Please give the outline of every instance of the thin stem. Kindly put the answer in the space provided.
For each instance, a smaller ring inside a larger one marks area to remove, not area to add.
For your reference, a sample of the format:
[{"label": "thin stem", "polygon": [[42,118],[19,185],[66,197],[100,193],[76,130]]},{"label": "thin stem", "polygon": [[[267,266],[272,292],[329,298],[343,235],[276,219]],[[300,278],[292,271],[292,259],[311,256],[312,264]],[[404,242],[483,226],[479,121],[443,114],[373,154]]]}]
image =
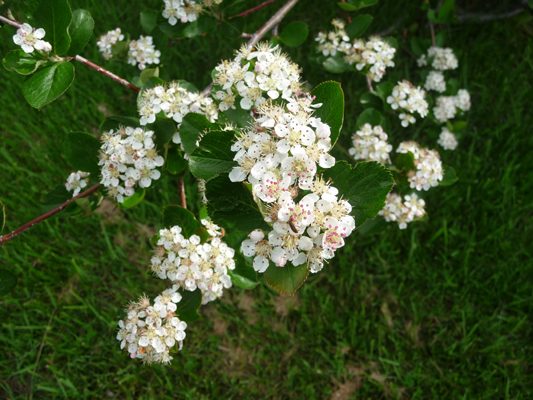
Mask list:
[{"label": "thin stem", "polygon": [[372,81],[367,73],[366,77],[367,85],[370,92],[375,92],[372,85]]},{"label": "thin stem", "polygon": [[[348,23],[351,23],[351,21],[352,23],[351,18],[348,11],[346,9],[345,11],[345,15]],[[346,3],[346,0],[341,0],[342,3]]]},{"label": "thin stem", "polygon": [[[127,87],[135,91],[136,92],[140,92],[140,88],[139,88],[125,80],[126,79],[121,78],[102,67],[101,67],[94,63],[78,55],[77,56],[69,59],[70,60],[74,60],[80,62],[85,65],[101,73],[106,76]],[[0,15],[0,21],[1,21],[17,29],[21,27],[21,24],[17,22],[4,17]]]},{"label": "thin stem", "polygon": [[182,207],[186,209],[187,207],[185,192],[184,182],[182,177],[181,177],[179,178],[178,179],[178,187],[180,195],[181,203]]},{"label": "thin stem", "polygon": [[21,233],[61,211],[65,209],[68,205],[77,199],[89,196],[98,190],[100,186],[99,182],[88,189],[62,204],[48,212],[29,222],[21,227],[10,233],[4,236],[0,236],[0,246],[6,242],[12,239]]},{"label": "thin stem", "polygon": [[[433,23],[430,19],[429,22],[431,32],[432,46],[435,47],[436,47],[435,36],[434,24]],[[428,5],[430,5],[430,4],[429,0],[425,0]]]},{"label": "thin stem", "polygon": [[126,80],[118,76],[90,61],[78,55],[73,58],[73,59],[97,71],[119,83],[127,87],[136,92],[140,92],[140,88],[130,83]]},{"label": "thin stem", "polygon": [[240,17],[250,14],[264,7],[274,3],[277,0],[268,0],[259,5],[250,9],[239,14],[231,17],[229,19]]},{"label": "thin stem", "polygon": [[255,32],[250,40],[247,44],[250,48],[251,47],[258,43],[261,38],[270,30],[276,25],[279,24],[284,17],[294,6],[299,0],[288,0],[287,3],[278,10],[259,30]]}]

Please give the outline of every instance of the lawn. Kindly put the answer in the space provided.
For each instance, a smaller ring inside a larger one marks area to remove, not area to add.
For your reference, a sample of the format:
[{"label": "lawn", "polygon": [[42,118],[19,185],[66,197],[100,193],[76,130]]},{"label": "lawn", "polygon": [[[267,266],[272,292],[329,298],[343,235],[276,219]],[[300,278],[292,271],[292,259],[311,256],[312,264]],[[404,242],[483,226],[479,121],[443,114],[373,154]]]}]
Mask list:
[{"label": "lawn", "polygon": [[[121,351],[115,338],[120,307],[143,293],[158,293],[166,284],[148,274],[152,235],[161,227],[161,206],[179,203],[176,177],[164,177],[140,205],[124,212],[108,206],[91,215],[48,219],[0,248],[0,267],[13,271],[20,279],[15,291],[0,300],[0,398],[235,399],[533,399],[533,229],[533,136],[530,131],[533,124],[533,29],[526,12],[514,17],[485,23],[465,22],[436,27],[446,33],[446,46],[453,47],[459,57],[458,77],[473,96],[467,131],[455,152],[441,151],[443,162],[454,167],[460,179],[454,186],[432,189],[426,198],[429,220],[400,231],[394,225],[380,235],[364,236],[355,232],[323,272],[311,276],[294,297],[281,296],[263,284],[251,292],[233,286],[220,300],[201,308],[202,319],[189,325],[184,347],[170,366],[143,366]],[[63,138],[70,131],[85,131],[97,135],[102,121],[110,115],[135,115],[135,93],[78,63],[75,83],[62,98],[39,111],[31,108],[22,97],[22,76],[3,70],[0,79],[0,197],[6,206],[6,233],[41,214],[41,201],[49,190],[65,181],[71,170],[62,153]],[[303,76],[312,86],[330,79],[341,81],[346,101],[345,123],[340,142],[346,149],[361,107],[358,98],[367,90],[364,77],[354,73],[328,74],[316,63],[313,38],[319,30],[330,29],[329,20],[345,16],[334,1],[301,0],[280,26],[297,19],[308,23],[311,35],[303,46],[286,50],[303,69]],[[179,42],[162,50],[162,79],[185,79],[202,88],[209,83],[211,69],[222,59],[230,58],[243,39],[222,40],[209,36]],[[388,72],[386,80],[417,79],[416,62],[408,47],[411,34],[429,37],[429,29],[418,1],[388,1],[367,9],[375,18],[369,33],[378,33],[392,25],[400,45],[395,68]],[[119,25],[135,38],[142,33],[138,20],[140,11],[160,8],[160,0],[99,2],[92,0],[71,0],[72,8],[87,8],[96,20],[96,37]],[[94,36],[82,54],[128,80],[138,73],[132,66],[100,61]],[[246,31],[253,32],[284,2],[280,1],[249,16]],[[14,48],[12,27],[0,28],[0,54]],[[461,2],[468,12],[494,12],[494,8],[483,2]],[[413,134],[397,125],[389,137],[396,144]],[[188,177],[187,195],[193,210],[196,187]],[[255,6],[259,1],[247,0],[235,6],[235,13]]]}]

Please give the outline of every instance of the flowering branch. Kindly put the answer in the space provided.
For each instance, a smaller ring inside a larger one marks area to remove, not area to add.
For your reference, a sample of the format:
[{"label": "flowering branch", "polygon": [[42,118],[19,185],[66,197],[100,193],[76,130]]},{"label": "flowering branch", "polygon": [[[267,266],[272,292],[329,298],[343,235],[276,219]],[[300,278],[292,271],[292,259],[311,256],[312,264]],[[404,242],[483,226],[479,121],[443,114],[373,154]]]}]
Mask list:
[{"label": "flowering branch", "polygon": [[229,19],[240,17],[250,14],[268,5],[272,4],[277,0],[268,0],[259,5],[250,9],[239,14],[231,17]]},{"label": "flowering branch", "polygon": [[50,217],[65,209],[69,204],[78,199],[89,196],[98,190],[101,185],[98,183],[81,193],[62,204],[48,212],[29,222],[21,227],[6,235],[0,237],[0,246],[7,242],[28,229]]},{"label": "flowering branch", "polygon": [[[140,92],[140,88],[130,83],[126,79],[121,78],[102,67],[78,55],[67,60],[74,60],[79,62],[97,71],[121,84],[135,91],[136,92]],[[19,29],[22,25],[16,21],[11,20],[0,15],[0,21],[1,21],[15,28]]]},{"label": "flowering branch", "polygon": [[[345,12],[346,18],[348,23],[349,23],[353,22],[351,20],[351,18],[348,11],[346,9]],[[346,0],[341,0],[342,3],[346,3]]]}]

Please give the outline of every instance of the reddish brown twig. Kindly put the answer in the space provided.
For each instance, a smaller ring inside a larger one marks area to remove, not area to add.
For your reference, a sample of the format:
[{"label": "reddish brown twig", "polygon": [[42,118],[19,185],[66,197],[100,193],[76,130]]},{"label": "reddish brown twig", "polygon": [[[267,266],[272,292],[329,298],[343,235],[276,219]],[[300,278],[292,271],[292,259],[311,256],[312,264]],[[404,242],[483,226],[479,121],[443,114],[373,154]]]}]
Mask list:
[{"label": "reddish brown twig", "polygon": [[21,233],[59,212],[65,209],[69,204],[77,199],[89,196],[99,189],[100,184],[98,183],[81,193],[57,207],[51,210],[10,233],[4,236],[0,236],[0,246],[6,242],[12,239]]},{"label": "reddish brown twig", "polygon": [[[101,73],[106,76],[127,87],[135,91],[136,92],[140,92],[140,88],[139,88],[125,80],[126,79],[121,78],[102,67],[101,67],[94,63],[78,55],[75,57],[69,58],[69,60],[74,60],[80,62],[85,65]],[[0,21],[1,21],[17,29],[21,27],[21,24],[17,22],[4,17],[0,15]]]},{"label": "reddish brown twig", "polygon": [[252,13],[264,7],[274,3],[277,0],[267,0],[259,5],[241,13],[237,15],[235,15],[229,18],[230,19],[238,17],[241,17]]},{"label": "reddish brown twig", "polygon": [[181,203],[182,207],[186,209],[187,207],[185,192],[183,177],[179,177],[181,178],[178,178],[178,187],[180,195]]},{"label": "reddish brown twig", "polygon": [[136,92],[140,92],[140,88],[130,83],[126,80],[118,76],[90,61],[78,55],[73,59],[97,71],[119,83],[127,87]]},{"label": "reddish brown twig", "polygon": [[[430,19],[429,22],[431,32],[432,46],[435,47],[436,45],[435,38],[435,34],[434,25],[432,21]],[[430,4],[429,1],[430,0],[425,0],[428,5]]]},{"label": "reddish brown twig", "polygon": [[[344,10],[345,12],[346,19],[348,23],[349,23],[353,22],[351,20],[351,18],[348,11],[346,10]],[[341,0],[342,3],[346,3],[346,0]]]},{"label": "reddish brown twig", "polygon": [[367,85],[370,92],[374,92],[373,86],[372,85],[372,81],[368,74],[366,76]]}]

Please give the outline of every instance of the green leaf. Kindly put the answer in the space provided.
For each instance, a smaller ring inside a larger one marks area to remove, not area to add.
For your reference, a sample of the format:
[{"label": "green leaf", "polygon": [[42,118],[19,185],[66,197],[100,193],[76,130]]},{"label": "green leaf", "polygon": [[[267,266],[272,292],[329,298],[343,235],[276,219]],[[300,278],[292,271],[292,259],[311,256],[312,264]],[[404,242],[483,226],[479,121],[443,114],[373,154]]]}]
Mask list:
[{"label": "green leaf", "polygon": [[15,287],[17,283],[18,279],[15,274],[14,274],[8,270],[2,269],[0,269],[0,297],[4,296],[11,292]]},{"label": "green leaf", "polygon": [[126,60],[129,49],[130,40],[125,40],[123,41],[119,41],[115,43],[111,46],[111,51],[114,60]]},{"label": "green leaf", "polygon": [[189,165],[191,172],[196,178],[201,179],[209,180],[224,172],[230,172],[233,167],[238,165],[233,159],[236,154],[230,149],[235,136],[235,131],[218,131],[211,131],[206,133],[201,140],[200,145],[189,157]]},{"label": "green leaf", "polygon": [[271,263],[270,265],[264,274],[264,278],[271,287],[280,293],[292,296],[305,281],[309,274],[309,270],[307,264],[303,264],[295,267],[288,263],[283,267],[277,267]]},{"label": "green leaf", "polygon": [[344,116],[344,95],[340,83],[333,81],[329,81],[320,84],[311,91],[311,95],[316,97],[314,101],[315,104],[322,103],[322,106],[316,109],[314,116],[321,119],[322,123],[327,123],[331,129],[331,144],[334,146],[339,136],[343,124]]},{"label": "green leaf", "polygon": [[397,157],[396,166],[398,170],[407,172],[412,170],[416,170],[416,168],[414,164],[414,155],[411,151],[406,153],[399,153]]},{"label": "green leaf", "polygon": [[454,19],[455,15],[455,0],[446,0],[441,6],[438,12],[438,19],[441,24],[448,22],[452,22]]},{"label": "green leaf", "polygon": [[200,15],[196,20],[188,24],[183,31],[183,37],[190,38],[197,36],[202,35],[211,31],[215,29],[217,26],[218,21],[214,18],[210,16],[206,15]]},{"label": "green leaf", "polygon": [[127,209],[135,206],[139,204],[144,198],[146,193],[146,189],[144,188],[137,188],[134,194],[133,195],[128,197],[124,196],[123,202],[118,204],[121,209]]},{"label": "green leaf", "polygon": [[533,9],[533,0],[528,0],[528,4],[529,8]]},{"label": "green leaf", "polygon": [[357,0],[359,1],[355,1],[355,3],[357,7],[358,10],[377,4],[379,0]]},{"label": "green leaf", "polygon": [[368,108],[361,113],[357,119],[356,123],[356,127],[359,128],[365,124],[367,123],[374,127],[380,125],[382,121],[382,114],[377,111],[377,110],[370,108]]},{"label": "green leaf", "polygon": [[383,108],[383,103],[382,99],[379,95],[374,92],[365,92],[360,98],[360,102],[363,106],[365,108]]},{"label": "green leaf", "polygon": [[427,17],[431,22],[438,23],[438,20],[434,9],[428,9],[427,13]]},{"label": "green leaf", "polygon": [[164,154],[167,145],[170,141],[177,130],[176,126],[173,120],[157,117],[154,123],[145,125],[145,129],[154,131],[153,140],[159,153]]},{"label": "green leaf", "polygon": [[202,294],[200,289],[197,289],[191,292],[180,288],[179,292],[182,297],[181,301],[176,304],[177,308],[175,312],[179,319],[185,322],[192,322],[198,320],[200,316],[197,311],[201,305],[202,299]]},{"label": "green leaf", "polygon": [[263,216],[253,198],[252,194],[242,182],[231,182],[227,174],[222,174],[206,183],[206,196],[209,202],[207,207],[208,212],[213,222],[229,231],[234,229],[249,232],[255,229],[271,230],[270,226],[264,221]]},{"label": "green leaf", "polygon": [[238,109],[234,109],[230,108],[222,113],[227,116],[229,120],[240,128],[244,128],[249,127],[253,119],[248,110]]},{"label": "green leaf", "polygon": [[228,269],[228,274],[232,278],[232,282],[236,285],[245,289],[252,289],[258,285],[257,274],[253,267],[249,265],[244,257],[240,253],[236,253],[234,259],[235,257],[235,269],[232,270]]},{"label": "green leaf", "polygon": [[100,169],[98,165],[99,160],[98,156],[101,145],[100,141],[88,133],[80,132],[69,132],[65,138],[64,147],[65,156],[74,170],[78,170],[91,173],[94,177],[100,175]]},{"label": "green leaf", "polygon": [[398,41],[393,37],[384,37],[383,40],[385,42],[389,44],[389,45],[397,50],[398,50]]},{"label": "green leaf", "polygon": [[196,230],[200,225],[193,214],[188,210],[180,206],[174,205],[170,205],[163,208],[163,224],[165,228],[169,229],[174,226],[178,226],[182,228],[184,237],[188,238],[193,235]]},{"label": "green leaf", "polygon": [[414,36],[413,35],[410,39],[410,44],[412,52],[418,57],[419,57],[426,53],[427,52],[427,48],[425,45],[423,40],[418,37]]},{"label": "green leaf", "polygon": [[51,43],[53,54],[60,55],[66,53],[69,49],[71,42],[71,38],[69,34],[68,29],[72,19],[72,13],[69,4],[67,0],[40,0],[38,5],[33,15],[32,21],[32,26],[45,29],[46,34],[43,40]]},{"label": "green leaf", "polygon": [[[42,209],[47,212],[59,206],[69,200],[73,197],[73,193],[67,191],[65,185],[63,184],[57,186],[45,196],[41,205]],[[75,202],[71,202],[66,208],[55,215],[57,217],[69,217],[80,213],[82,210]]]},{"label": "green leaf", "polygon": [[328,57],[322,64],[324,68],[329,72],[334,73],[340,73],[348,71],[354,70],[353,66],[346,62],[343,56],[339,52],[333,57]]},{"label": "green leaf", "polygon": [[451,130],[453,131],[451,132],[458,132],[466,128],[468,124],[468,122],[466,121],[458,121],[454,122]]},{"label": "green leaf", "polygon": [[439,186],[450,186],[457,182],[459,178],[457,176],[455,171],[452,167],[448,166],[444,166],[443,180],[439,182]]},{"label": "green leaf", "polygon": [[235,38],[239,37],[243,33],[245,28],[246,22],[244,18],[236,18],[234,19],[221,21],[221,22],[217,29],[217,35],[221,35],[223,37],[231,38]]},{"label": "green leaf", "polygon": [[180,150],[173,146],[168,149],[166,163],[166,169],[169,173],[174,175],[178,174],[184,170],[187,166],[187,162],[184,158]]},{"label": "green leaf", "polygon": [[367,14],[363,14],[365,15],[360,15],[354,18],[351,23],[346,26],[346,32],[348,36],[352,39],[361,37],[371,24],[373,19],[373,17]]},{"label": "green leaf", "polygon": [[357,10],[357,7],[354,5],[347,3],[339,2],[337,3],[340,8],[346,11],[353,11]]},{"label": "green leaf", "polygon": [[211,238],[211,236],[207,230],[207,229],[203,227],[200,227],[195,230],[194,235],[196,235],[200,237],[201,243],[205,243],[207,240]]},{"label": "green leaf", "polygon": [[3,59],[3,63],[4,67],[8,70],[13,70],[18,73],[22,75],[27,75],[31,74],[36,71],[39,66],[45,62],[38,52],[26,53],[21,49],[16,49],[18,50],[13,50],[6,54],[5,58]]},{"label": "green leaf", "polygon": [[193,84],[185,80],[174,80],[174,82],[177,82],[181,88],[183,88],[189,91],[190,92],[197,92],[199,91],[197,87]]},{"label": "green leaf", "polygon": [[324,171],[323,175],[325,179],[331,178],[335,187],[339,190],[340,195],[352,205],[352,214],[355,219],[356,226],[360,225],[368,219],[374,218],[377,214],[385,205],[385,200],[387,195],[392,189],[394,185],[394,181],[390,172],[383,166],[376,162],[360,162],[353,169],[349,164],[344,161],[340,161],[333,167]]},{"label": "green leaf", "polygon": [[155,67],[157,68],[151,68],[143,70],[140,75],[140,78],[143,85],[151,78],[154,77],[159,77],[159,67]]},{"label": "green leaf", "polygon": [[202,133],[207,130],[214,130],[219,128],[219,125],[212,123],[203,115],[195,113],[189,113],[184,117],[181,125],[179,131],[184,150],[188,153],[192,153],[197,147],[196,143],[198,142]]},{"label": "green leaf", "polygon": [[372,235],[377,234],[382,232],[389,226],[382,216],[377,216],[376,218],[368,220],[360,226],[357,230],[358,233],[362,235]]},{"label": "green leaf", "polygon": [[391,95],[395,86],[396,85],[390,82],[382,82],[376,86],[376,92],[378,96],[382,99],[384,103],[388,104],[387,101],[387,97]]},{"label": "green leaf", "polygon": [[67,55],[71,56],[75,56],[81,53],[88,43],[92,35],[94,27],[94,21],[88,10],[78,9],[72,13],[72,20],[69,27],[69,33],[71,37],[71,43]]},{"label": "green leaf", "polygon": [[106,118],[103,122],[100,127],[100,132],[102,133],[107,132],[112,130],[117,131],[121,125],[128,127],[140,127],[139,118],[131,117],[114,116],[112,117]]},{"label": "green leaf", "polygon": [[146,34],[150,35],[154,29],[157,25],[157,21],[159,13],[158,11],[152,10],[147,10],[149,11],[144,11],[140,13],[140,22],[143,29]]},{"label": "green leaf", "polygon": [[55,100],[65,92],[70,86],[74,80],[75,70],[73,65],[68,61],[63,63],[57,63],[42,69],[36,72],[25,81],[23,85],[23,93],[25,98],[32,107],[39,109]]},{"label": "green leaf", "polygon": [[279,36],[281,42],[290,47],[296,47],[304,43],[308,36],[309,32],[308,26],[306,23],[299,21],[295,21],[286,26],[282,31]]},{"label": "green leaf", "polygon": [[445,43],[445,33],[444,31],[435,35],[435,43],[437,47],[444,47]]}]

